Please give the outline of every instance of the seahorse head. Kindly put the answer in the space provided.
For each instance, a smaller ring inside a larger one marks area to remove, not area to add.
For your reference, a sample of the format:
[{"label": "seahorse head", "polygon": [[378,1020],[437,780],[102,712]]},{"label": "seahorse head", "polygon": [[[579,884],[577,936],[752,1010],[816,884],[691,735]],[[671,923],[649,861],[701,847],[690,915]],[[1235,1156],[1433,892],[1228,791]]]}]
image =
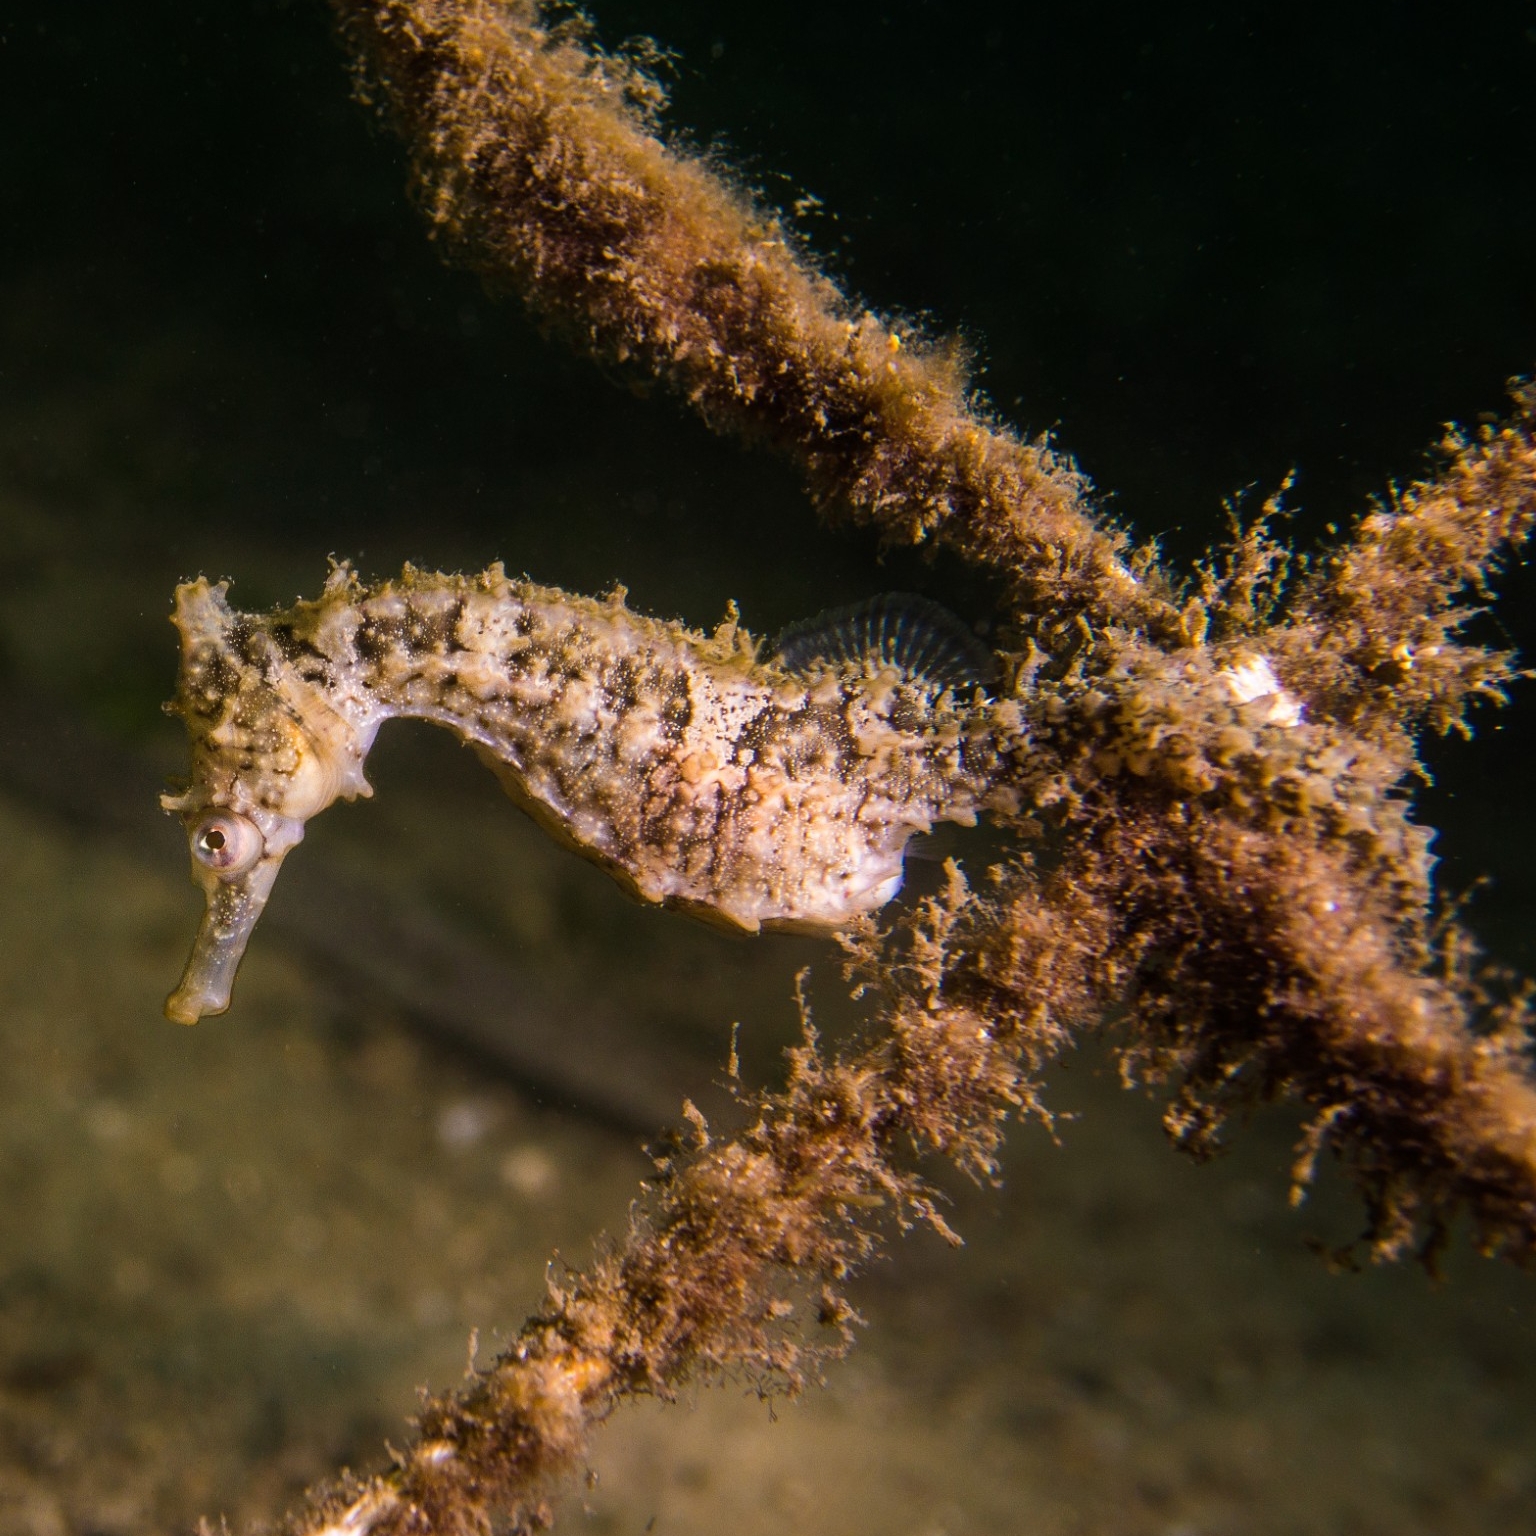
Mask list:
[{"label": "seahorse head", "polygon": [[165,1004],[168,1018],[187,1024],[228,1008],[235,972],[286,853],[302,839],[305,821],[337,799],[371,794],[361,767],[373,730],[327,697],[325,659],[284,644],[263,621],[233,612],[226,601],[227,584],[199,580],[178,587],[173,622],[181,634],[181,665],[176,699],[166,708],[184,720],[191,738],[192,778],[186,790],[162,797],[163,809],[180,815],[188,833],[193,881],[203,889],[207,906],[182,979]]}]

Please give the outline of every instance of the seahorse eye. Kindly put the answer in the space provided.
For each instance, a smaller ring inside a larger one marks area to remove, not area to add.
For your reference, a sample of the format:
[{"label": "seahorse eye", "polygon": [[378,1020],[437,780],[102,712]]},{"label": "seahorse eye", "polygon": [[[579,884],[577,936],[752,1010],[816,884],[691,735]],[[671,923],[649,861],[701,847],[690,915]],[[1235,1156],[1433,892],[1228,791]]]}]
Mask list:
[{"label": "seahorse eye", "polygon": [[254,864],[264,851],[264,840],[258,827],[247,818],[231,812],[218,812],[205,817],[194,830],[191,839],[193,856],[206,867],[223,877],[239,874]]}]

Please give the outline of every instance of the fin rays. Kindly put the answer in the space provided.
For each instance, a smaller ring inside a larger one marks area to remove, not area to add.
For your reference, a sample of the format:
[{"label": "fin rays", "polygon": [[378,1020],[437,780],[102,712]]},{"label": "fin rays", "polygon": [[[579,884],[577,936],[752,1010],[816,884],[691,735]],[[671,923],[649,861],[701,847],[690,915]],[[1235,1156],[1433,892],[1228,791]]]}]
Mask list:
[{"label": "fin rays", "polygon": [[985,645],[953,614],[930,599],[911,593],[891,593],[827,611],[787,626],[774,640],[771,656],[789,671],[804,671],[819,666],[892,666],[915,678],[948,687],[984,687],[995,681],[997,664]]}]

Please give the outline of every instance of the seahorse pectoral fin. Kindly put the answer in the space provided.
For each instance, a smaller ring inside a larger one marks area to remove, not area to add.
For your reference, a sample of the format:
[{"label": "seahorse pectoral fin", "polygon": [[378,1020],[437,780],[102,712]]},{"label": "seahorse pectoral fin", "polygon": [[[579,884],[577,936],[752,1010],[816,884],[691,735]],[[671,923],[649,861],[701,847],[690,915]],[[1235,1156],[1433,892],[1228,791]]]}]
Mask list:
[{"label": "seahorse pectoral fin", "polygon": [[286,850],[264,856],[235,879],[210,879],[194,865],[194,879],[205,889],[206,907],[180,982],[165,1003],[165,1014],[173,1022],[192,1025],[204,1016],[222,1013],[228,1009],[235,975],[252,932],[266,904]]}]

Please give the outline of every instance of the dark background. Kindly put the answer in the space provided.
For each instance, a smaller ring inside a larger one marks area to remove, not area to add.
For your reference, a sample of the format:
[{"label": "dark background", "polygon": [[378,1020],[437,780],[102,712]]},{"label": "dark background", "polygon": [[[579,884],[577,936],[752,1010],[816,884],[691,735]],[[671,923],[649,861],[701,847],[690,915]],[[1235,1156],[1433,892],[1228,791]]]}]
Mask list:
[{"label": "dark background", "polygon": [[[869,300],[966,331],[984,354],[991,396],[1029,430],[1055,427],[1130,519],[1159,532],[1207,520],[1220,497],[1299,465],[1306,502],[1339,517],[1406,469],[1442,419],[1497,408],[1503,378],[1536,362],[1536,219],[1531,146],[1536,140],[1536,5],[1349,4],[1327,16],[1268,6],[947,6],[917,3],[727,7],[657,1],[597,8],[606,41],[646,32],[677,52],[674,121],[698,143],[722,144],[771,198],[820,197],[825,211],[807,222],[813,241]],[[1,24],[6,276],[54,272],[63,301],[90,306],[102,345],[196,320],[245,329],[305,364],[320,398],[348,390],[367,405],[369,447],[393,437],[500,469],[494,453],[538,446],[530,417],[548,424],[592,381],[525,343],[515,318],[492,318],[469,280],[437,272],[402,194],[398,150],[352,105],[322,4],[247,0],[210,5],[142,2],[132,6],[20,5]],[[276,515],[303,493],[280,483],[264,488]],[[456,507],[464,525],[505,519]]]},{"label": "dark background", "polygon": [[[539,578],[585,589],[624,579],[636,604],[708,624],[734,595],[757,630],[882,587],[921,585],[962,606],[976,599],[959,573],[898,557],[879,569],[867,538],[817,526],[788,468],[713,440],[665,400],[638,398],[541,339],[514,306],[490,303],[471,276],[442,266],[404,192],[401,149],[354,104],[324,6],[310,0],[10,6],[0,26],[0,481],[29,512],[25,531],[0,541],[7,655],[126,732],[154,736],[174,663],[162,615],[172,582],[199,569],[240,577],[237,598],[252,606],[313,588],[330,551],[382,573],[403,559],[476,568],[497,556]],[[695,144],[722,149],[771,200],[821,199],[801,225],[835,272],[870,301],[971,339],[992,401],[1029,432],[1052,430],[1104,489],[1108,511],[1185,559],[1221,531],[1225,497],[1262,498],[1294,467],[1297,539],[1305,543],[1420,467],[1443,422],[1501,410],[1505,378],[1536,366],[1535,5],[1111,6],[615,3],[596,18],[608,44],[645,32],[675,51],[673,121]],[[1426,813],[1448,823],[1453,886],[1490,867],[1514,899],[1525,865],[1506,850],[1536,733],[1514,712],[1502,741],[1433,752],[1446,783]],[[38,640],[76,572],[91,595],[69,622],[100,642]],[[1528,633],[1531,588],[1517,573],[1492,635]],[[1504,817],[1491,826],[1449,798],[1473,790]],[[1512,950],[1524,928],[1491,916]]]}]

